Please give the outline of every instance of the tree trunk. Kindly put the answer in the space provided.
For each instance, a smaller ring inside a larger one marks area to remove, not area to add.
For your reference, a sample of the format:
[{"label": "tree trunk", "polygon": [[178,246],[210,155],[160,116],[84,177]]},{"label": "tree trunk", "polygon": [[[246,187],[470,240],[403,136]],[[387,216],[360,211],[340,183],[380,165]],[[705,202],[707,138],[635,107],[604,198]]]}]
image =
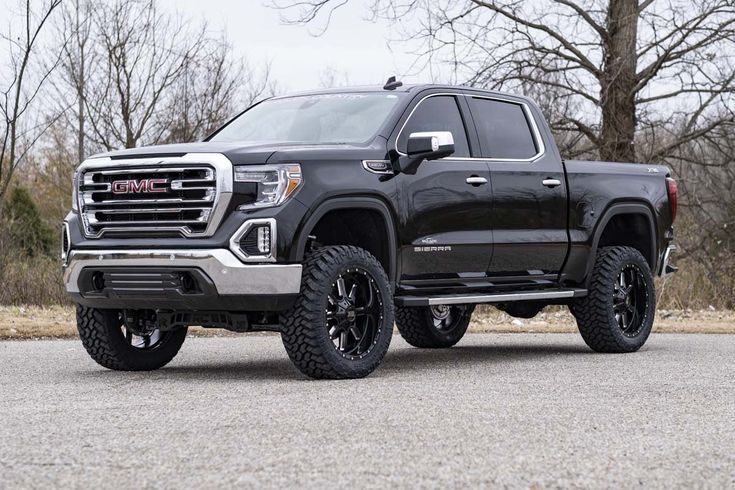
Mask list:
[{"label": "tree trunk", "polygon": [[79,75],[77,85],[78,108],[77,147],[77,163],[83,162],[85,155],[85,107],[86,85],[85,60],[86,36],[82,41],[80,11],[81,9],[78,1],[75,6],[76,22],[76,34],[77,44],[79,48]]},{"label": "tree trunk", "polygon": [[634,136],[636,127],[635,100],[636,72],[637,65],[636,48],[638,13],[638,0],[610,0],[607,18],[607,27],[608,37],[605,43],[605,56],[602,74],[600,78],[601,91],[600,98],[602,113],[602,126],[599,149],[601,159],[609,161],[626,161],[631,162],[635,160]]}]

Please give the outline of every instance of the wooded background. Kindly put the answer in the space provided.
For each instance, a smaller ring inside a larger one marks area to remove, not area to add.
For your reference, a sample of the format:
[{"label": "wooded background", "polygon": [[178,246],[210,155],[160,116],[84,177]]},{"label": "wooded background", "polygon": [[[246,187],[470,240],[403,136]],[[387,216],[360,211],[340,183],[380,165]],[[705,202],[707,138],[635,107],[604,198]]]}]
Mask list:
[{"label": "wooded background", "polygon": [[[404,74],[428,74],[425,80],[503,90],[530,95],[541,105],[564,157],[670,165],[679,184],[680,210],[676,225],[678,274],[658,283],[660,303],[669,308],[734,308],[735,300],[735,0],[533,0],[363,0],[367,21],[388,21],[395,35],[392,48],[411,51],[415,61]],[[0,304],[47,304],[68,302],[61,286],[57,228],[70,206],[72,171],[85,157],[100,151],[162,143],[196,141],[253,102],[281,91],[268,66],[252,66],[235,54],[225,34],[213,38],[207,25],[161,9],[155,0],[25,0],[0,29],[0,279]],[[334,11],[352,0],[274,0],[271,7],[280,9],[285,23],[311,26],[318,33],[328,29]],[[333,72],[323,84],[337,83]],[[389,74],[377,74],[376,84]]]}]

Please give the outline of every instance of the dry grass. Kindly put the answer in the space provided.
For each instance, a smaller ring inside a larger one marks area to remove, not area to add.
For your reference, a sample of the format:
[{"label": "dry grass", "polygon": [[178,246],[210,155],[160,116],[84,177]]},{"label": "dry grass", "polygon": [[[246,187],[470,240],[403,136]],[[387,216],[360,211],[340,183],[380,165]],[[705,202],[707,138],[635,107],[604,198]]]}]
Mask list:
[{"label": "dry grass", "polygon": [[59,259],[55,257],[40,256],[32,258],[10,259],[6,258],[0,269],[0,279],[2,286],[0,290],[0,305],[49,305],[70,304],[70,299],[63,286],[62,279],[62,267]]},{"label": "dry grass", "polygon": [[[0,307],[0,339],[70,338],[76,336],[75,317],[73,307],[65,306],[41,307],[32,306],[20,307]],[[573,317],[566,310],[558,309],[542,313],[530,320],[515,319],[490,307],[481,307],[474,316],[470,332],[541,332],[554,333],[577,332]],[[717,311],[708,309],[699,311],[685,310],[680,311],[658,310],[654,332],[681,333],[735,333],[735,311]],[[230,335],[230,333],[219,329],[191,328],[190,333],[197,335]]]},{"label": "dry grass", "polygon": [[[513,318],[491,307],[483,306],[478,309],[478,314],[473,315],[473,321],[470,327],[470,332],[539,332],[570,333],[577,332],[575,320],[566,308],[550,308],[529,320]],[[665,333],[735,333],[735,311],[729,310],[717,310],[709,309],[703,310],[669,310],[659,309],[656,314],[656,319],[654,325],[654,332]]]}]

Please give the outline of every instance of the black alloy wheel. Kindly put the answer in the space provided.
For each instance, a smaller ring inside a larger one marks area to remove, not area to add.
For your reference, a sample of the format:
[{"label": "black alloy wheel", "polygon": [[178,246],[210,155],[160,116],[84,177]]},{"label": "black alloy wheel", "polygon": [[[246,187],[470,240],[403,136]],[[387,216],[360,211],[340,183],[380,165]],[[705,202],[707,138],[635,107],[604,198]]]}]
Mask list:
[{"label": "black alloy wheel", "polygon": [[350,359],[363,358],[370,352],[376,343],[380,330],[384,328],[383,315],[383,299],[374,279],[367,270],[359,267],[353,267],[343,272],[332,285],[331,292],[328,296],[328,303],[326,313],[326,326],[335,348],[343,357]]},{"label": "black alloy wheel", "polygon": [[620,272],[615,282],[613,297],[613,309],[616,321],[623,334],[627,337],[635,337],[640,333],[647,308],[648,298],[648,291],[643,273],[635,264],[626,264]]},{"label": "black alloy wheel", "polygon": [[461,322],[468,307],[464,305],[455,306],[445,305],[435,305],[430,307],[430,311],[434,328],[444,334],[448,334],[457,329]]},{"label": "black alloy wheel", "polygon": [[475,306],[466,304],[460,305],[436,305],[420,307],[396,307],[396,324],[401,335],[411,346],[422,348],[446,348],[455,345],[464,335],[469,325]]}]

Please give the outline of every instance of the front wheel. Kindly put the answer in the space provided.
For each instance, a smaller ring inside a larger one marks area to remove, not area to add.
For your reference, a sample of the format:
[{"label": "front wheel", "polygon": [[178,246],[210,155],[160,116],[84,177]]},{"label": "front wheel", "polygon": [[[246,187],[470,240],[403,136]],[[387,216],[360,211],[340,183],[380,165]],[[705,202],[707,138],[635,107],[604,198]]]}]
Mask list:
[{"label": "front wheel", "polygon": [[183,328],[172,331],[162,331],[153,326],[151,321],[134,322],[136,325],[135,329],[125,325],[123,312],[116,310],[104,310],[77,305],[76,314],[78,332],[86,351],[95,362],[108,369],[126,371],[148,371],[163,367],[174,358],[185,340],[187,329]]},{"label": "front wheel", "polygon": [[302,373],[314,378],[357,378],[367,376],[379,365],[387,351],[391,340],[394,319],[392,297],[389,281],[380,263],[369,252],[354,246],[329,246],[320,248],[311,253],[305,261],[300,294],[292,308],[281,315],[282,341],[291,360]]},{"label": "front wheel", "polygon": [[580,333],[589,347],[598,352],[619,353],[636,351],[645,343],[652,329],[655,312],[655,292],[653,279],[648,263],[638,250],[630,247],[617,246],[603,248],[598,255],[593,268],[588,295],[576,301],[570,308],[576,319]]},{"label": "front wheel", "polygon": [[412,346],[422,348],[446,348],[455,345],[464,335],[468,327],[475,305],[435,305],[424,307],[398,307],[396,311],[396,323],[401,336]]}]

